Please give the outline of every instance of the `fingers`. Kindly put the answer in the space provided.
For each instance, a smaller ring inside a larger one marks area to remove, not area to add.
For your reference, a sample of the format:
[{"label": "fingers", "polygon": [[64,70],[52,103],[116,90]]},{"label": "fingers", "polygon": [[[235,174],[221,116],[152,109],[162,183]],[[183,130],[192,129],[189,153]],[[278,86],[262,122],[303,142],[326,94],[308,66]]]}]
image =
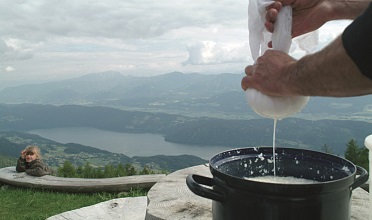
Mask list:
[{"label": "fingers", "polygon": [[264,24],[265,27],[267,31],[268,31],[272,33],[274,30],[274,23],[272,22],[266,21]]},{"label": "fingers", "polygon": [[268,47],[271,48],[272,48],[272,42],[271,40],[268,44]]},{"label": "fingers", "polygon": [[278,14],[282,7],[282,3],[277,1],[267,7],[266,8],[266,13],[265,17],[266,21],[264,25],[269,32],[273,32],[274,28],[274,23],[275,23],[278,16]]},{"label": "fingers", "polygon": [[246,91],[248,88],[248,77],[246,76],[242,78],[241,82],[241,86],[244,91]]},{"label": "fingers", "polygon": [[283,5],[283,3],[279,1],[275,1],[274,3],[270,5],[266,8],[267,10],[272,9],[277,9],[275,10],[280,11]]},{"label": "fingers", "polygon": [[254,70],[254,66],[252,65],[245,67],[245,72],[246,76],[242,78],[241,82],[241,86],[244,91],[246,91],[249,87],[249,79],[253,74]]},{"label": "fingers", "polygon": [[254,69],[254,65],[250,65],[245,68],[245,72],[246,76],[252,76],[253,74]]},{"label": "fingers", "polygon": [[267,31],[271,32],[271,34],[274,30],[274,25],[278,16],[279,11],[273,8],[268,10],[267,9],[266,16],[266,20],[264,24],[265,27]]},{"label": "fingers", "polygon": [[20,156],[21,158],[25,158],[26,151],[24,150],[22,150]]}]

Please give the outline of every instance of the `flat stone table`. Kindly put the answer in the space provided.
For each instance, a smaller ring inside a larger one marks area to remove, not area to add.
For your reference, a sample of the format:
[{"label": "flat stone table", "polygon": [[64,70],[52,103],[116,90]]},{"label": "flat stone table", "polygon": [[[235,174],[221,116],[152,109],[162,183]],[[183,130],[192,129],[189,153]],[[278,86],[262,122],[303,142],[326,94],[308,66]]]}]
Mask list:
[{"label": "flat stone table", "polygon": [[165,174],[139,175],[110,178],[101,178],[97,179],[83,178],[66,178],[47,175],[38,177],[27,175],[25,172],[17,173],[15,167],[8,167],[0,169],[0,183],[14,186],[30,188],[54,190],[54,191],[73,192],[99,192],[103,191],[110,192],[115,192],[128,191],[132,188],[138,187],[142,188],[149,189],[159,180],[165,176]]},{"label": "flat stone table", "polygon": [[[199,165],[174,172],[161,179],[151,188],[147,196],[148,200],[148,203],[146,211],[146,220],[150,220],[167,219],[171,220],[176,219],[185,219],[212,220],[212,200],[200,197],[192,193],[188,188],[186,184],[186,177],[190,174],[196,174],[204,176],[211,177],[208,165]],[[361,188],[353,189],[351,203],[351,220],[367,220],[369,215],[369,193]]]},{"label": "flat stone table", "polygon": [[212,219],[212,200],[200,197],[190,191],[186,184],[186,177],[190,174],[197,174],[210,177],[212,176],[207,165],[199,165],[177,171],[168,175],[162,179],[150,189],[147,196],[148,200],[148,204],[146,212],[146,220],[171,219],[196,219],[201,220],[208,219],[208,220]]},{"label": "flat stone table", "polygon": [[145,217],[145,213],[147,202],[147,198],[144,196],[140,197],[126,198],[120,198],[107,201],[99,203],[94,205],[81,208],[69,211],[47,218],[46,220],[143,220]]}]

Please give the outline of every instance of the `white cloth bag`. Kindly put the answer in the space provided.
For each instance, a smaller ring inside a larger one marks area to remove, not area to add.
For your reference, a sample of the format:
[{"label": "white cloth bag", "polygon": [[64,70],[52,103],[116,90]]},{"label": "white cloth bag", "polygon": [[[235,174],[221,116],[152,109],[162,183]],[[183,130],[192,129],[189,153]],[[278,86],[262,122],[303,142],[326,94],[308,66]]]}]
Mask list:
[{"label": "white cloth bag", "polygon": [[[263,54],[268,49],[267,45],[270,40],[272,41],[274,50],[279,50],[288,54],[292,41],[291,33],[292,23],[292,6],[287,6],[283,7],[280,12],[274,28],[274,33],[272,34],[267,31],[264,26],[266,10],[266,7],[274,2],[270,0],[249,0],[248,15],[249,41],[252,57],[255,63],[257,58]],[[290,96],[286,97],[280,96],[268,96],[254,89],[246,89],[246,97],[249,104],[256,113],[264,117],[275,119],[281,119],[299,112],[307,103],[310,97],[306,96]]]}]

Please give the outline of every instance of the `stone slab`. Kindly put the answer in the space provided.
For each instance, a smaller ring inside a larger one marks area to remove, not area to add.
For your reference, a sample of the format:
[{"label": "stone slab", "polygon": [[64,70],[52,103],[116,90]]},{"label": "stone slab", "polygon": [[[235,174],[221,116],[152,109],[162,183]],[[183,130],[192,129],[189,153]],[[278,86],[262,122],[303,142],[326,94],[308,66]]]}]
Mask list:
[{"label": "stone slab", "polygon": [[211,177],[211,173],[209,171],[208,165],[201,165],[179,170],[170,174],[162,179],[150,189],[147,196],[148,198],[148,204],[146,212],[146,220],[169,219],[189,219],[208,220],[212,219],[212,200],[207,199],[196,195],[190,191],[186,184],[186,177],[190,174],[198,174],[204,176]]},{"label": "stone slab", "polygon": [[128,191],[132,188],[138,187],[140,188],[149,189],[158,181],[166,175],[164,174],[142,175],[127,176],[123,177],[94,179],[80,178],[66,178],[47,175],[40,177],[31,176],[26,174],[25,172],[17,173],[15,167],[8,167],[0,169],[0,183],[21,187],[46,189],[55,191],[72,192],[97,192],[101,191],[112,192]]},{"label": "stone slab", "polygon": [[66,212],[47,218],[47,220],[116,220],[144,220],[146,211],[147,199],[144,195],[143,197],[123,198],[115,199],[100,203],[90,206]]},{"label": "stone slab", "polygon": [[365,220],[369,219],[369,215],[372,215],[372,210],[369,209],[369,203],[370,205],[369,197],[369,193],[364,190],[360,188],[358,188],[353,190],[351,200],[351,220]]}]

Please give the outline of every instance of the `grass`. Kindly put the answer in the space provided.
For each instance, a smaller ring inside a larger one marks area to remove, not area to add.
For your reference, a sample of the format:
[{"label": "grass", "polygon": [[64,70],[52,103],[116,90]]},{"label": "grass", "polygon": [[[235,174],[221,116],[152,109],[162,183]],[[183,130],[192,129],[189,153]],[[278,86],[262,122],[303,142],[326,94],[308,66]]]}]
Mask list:
[{"label": "grass", "polygon": [[67,211],[84,207],[117,198],[130,197],[144,196],[148,193],[142,189],[134,189],[128,192],[116,193],[94,193],[90,194],[84,193],[71,193],[53,192],[44,190],[28,189],[12,187],[5,185],[0,188],[0,219],[12,220],[16,220],[20,219],[25,220],[36,220],[45,219],[51,216]]}]

